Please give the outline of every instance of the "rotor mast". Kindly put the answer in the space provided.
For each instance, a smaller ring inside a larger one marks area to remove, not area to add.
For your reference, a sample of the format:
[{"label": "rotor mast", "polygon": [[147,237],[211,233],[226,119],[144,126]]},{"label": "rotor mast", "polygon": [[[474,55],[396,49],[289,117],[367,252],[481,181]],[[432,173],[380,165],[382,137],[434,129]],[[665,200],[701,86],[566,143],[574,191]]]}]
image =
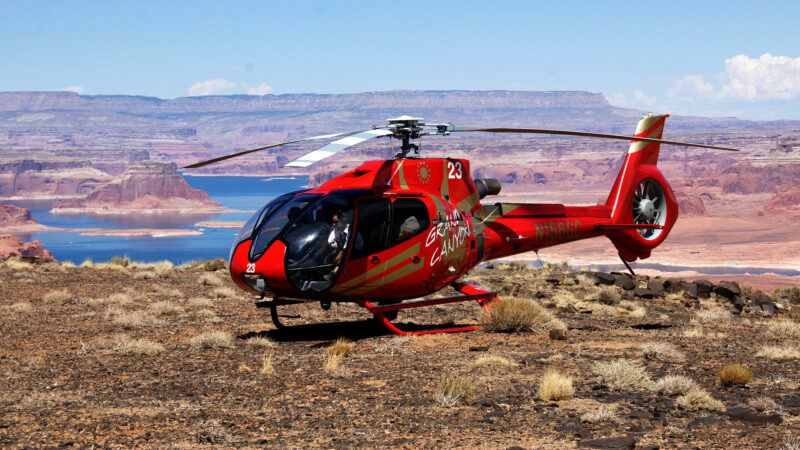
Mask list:
[{"label": "rotor mast", "polygon": [[419,146],[411,143],[412,138],[413,140],[432,133],[425,128],[436,127],[434,134],[448,134],[453,124],[428,124],[424,123],[422,118],[412,117],[407,115],[403,115],[399,117],[387,119],[388,125],[376,125],[372,129],[387,129],[392,131],[391,137],[399,139],[402,143],[400,152],[393,158],[398,159],[411,158],[420,159]]}]

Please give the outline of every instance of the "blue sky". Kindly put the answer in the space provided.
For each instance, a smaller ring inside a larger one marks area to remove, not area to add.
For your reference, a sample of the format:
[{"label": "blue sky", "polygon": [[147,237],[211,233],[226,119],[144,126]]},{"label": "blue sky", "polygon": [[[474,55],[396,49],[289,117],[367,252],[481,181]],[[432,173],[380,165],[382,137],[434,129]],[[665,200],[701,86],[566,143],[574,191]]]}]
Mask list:
[{"label": "blue sky", "polygon": [[398,89],[535,90],[583,90],[603,93],[614,105],[664,112],[757,119],[800,119],[800,2],[690,1],[652,2],[592,1],[517,1],[361,2],[354,1],[232,2],[14,1],[0,0],[0,91],[41,90],[76,90],[86,95],[125,94],[167,98],[206,94],[343,93]]}]

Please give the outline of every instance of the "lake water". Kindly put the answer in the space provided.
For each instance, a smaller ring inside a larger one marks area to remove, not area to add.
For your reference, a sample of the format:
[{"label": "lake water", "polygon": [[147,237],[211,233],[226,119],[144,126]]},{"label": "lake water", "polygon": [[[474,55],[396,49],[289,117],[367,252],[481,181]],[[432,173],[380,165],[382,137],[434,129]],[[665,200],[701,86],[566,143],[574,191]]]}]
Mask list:
[{"label": "lake water", "polygon": [[[194,226],[197,222],[206,220],[245,221],[254,213],[191,214],[187,215],[168,214],[82,215],[54,215],[49,212],[53,201],[6,201],[9,203],[29,208],[33,216],[39,224],[68,229],[87,228],[120,229],[147,228],[170,229],[187,229],[203,231],[203,235],[195,236],[153,237],[149,236],[83,236],[76,232],[50,231],[37,232],[18,236],[25,241],[38,240],[60,261],[69,261],[79,264],[88,258],[98,262],[110,260],[114,256],[129,256],[133,261],[149,262],[167,260],[179,264],[196,259],[228,258],[231,244],[240,230],[231,228],[207,228]],[[212,199],[231,209],[255,211],[279,194],[302,189],[308,182],[308,177],[275,177],[192,176],[184,175],[190,186],[205,190]]]}]

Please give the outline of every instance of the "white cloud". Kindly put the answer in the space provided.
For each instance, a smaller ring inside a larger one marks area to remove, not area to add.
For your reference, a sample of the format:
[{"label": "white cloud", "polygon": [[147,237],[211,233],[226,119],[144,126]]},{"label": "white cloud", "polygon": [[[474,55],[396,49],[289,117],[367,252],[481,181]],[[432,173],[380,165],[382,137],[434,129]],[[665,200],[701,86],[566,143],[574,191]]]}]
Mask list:
[{"label": "white cloud", "polygon": [[628,104],[628,102],[624,94],[618,92],[608,95],[607,98],[608,102],[613,105],[617,105],[624,106]]},{"label": "white cloud", "polygon": [[190,96],[214,95],[226,91],[234,89],[238,87],[237,83],[231,82],[220,78],[216,78],[196,83],[189,88],[188,92]]},{"label": "white cloud", "polygon": [[72,85],[62,89],[65,91],[69,91],[74,92],[78,94],[82,94],[84,90],[84,87],[79,85]]},{"label": "white cloud", "polygon": [[667,96],[671,98],[679,98],[684,101],[692,102],[698,98],[706,98],[714,95],[715,87],[710,83],[706,81],[702,75],[692,74],[679,78],[667,92]]},{"label": "white cloud", "polygon": [[253,95],[264,95],[269,94],[274,89],[265,82],[261,82],[258,86],[254,87],[249,86],[247,83],[242,83],[242,87],[246,90],[248,94]]},{"label": "white cloud", "polygon": [[727,99],[759,100],[776,99],[788,99],[800,96],[800,58],[793,58],[785,56],[776,56],[766,53],[757,59],[750,58],[745,55],[738,55],[725,60],[726,72],[729,82],[720,89],[720,97]]},{"label": "white cloud", "polygon": [[634,91],[634,96],[635,104],[639,106],[646,106],[650,107],[657,104],[657,97],[649,96],[640,90]]}]

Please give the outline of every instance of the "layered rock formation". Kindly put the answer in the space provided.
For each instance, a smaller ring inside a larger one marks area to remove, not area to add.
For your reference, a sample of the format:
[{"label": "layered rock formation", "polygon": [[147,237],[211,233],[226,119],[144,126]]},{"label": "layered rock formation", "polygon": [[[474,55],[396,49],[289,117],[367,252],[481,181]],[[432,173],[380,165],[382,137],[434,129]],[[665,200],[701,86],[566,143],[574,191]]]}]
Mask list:
[{"label": "layered rock formation", "polygon": [[218,202],[212,201],[204,191],[190,187],[183,177],[178,173],[176,164],[150,160],[140,162],[130,167],[127,171],[110,182],[99,186],[83,200],[75,199],[59,201],[54,205],[53,212],[60,213],[79,213],[83,212],[102,213],[149,213],[168,212],[191,213],[221,212],[227,210]]},{"label": "layered rock formation", "polygon": [[5,203],[0,200],[0,231],[13,232],[29,232],[47,229],[50,227],[39,224],[32,216],[28,209]]},{"label": "layered rock formation", "polygon": [[51,160],[39,161],[27,159],[5,162],[0,162],[0,197],[42,198],[83,196],[93,191],[98,185],[110,181],[113,177],[109,174],[92,167],[88,161],[74,160],[65,160],[55,161]]},{"label": "layered rock formation", "polygon": [[800,215],[800,186],[799,186],[778,194],[771,199],[766,205],[764,209],[765,212],[773,214],[796,216]]},{"label": "layered rock formation", "polygon": [[44,249],[42,245],[39,241],[35,241],[28,243],[24,243],[18,238],[14,236],[0,233],[0,256],[7,257],[19,256],[44,258],[53,259],[52,255],[48,250]]}]

